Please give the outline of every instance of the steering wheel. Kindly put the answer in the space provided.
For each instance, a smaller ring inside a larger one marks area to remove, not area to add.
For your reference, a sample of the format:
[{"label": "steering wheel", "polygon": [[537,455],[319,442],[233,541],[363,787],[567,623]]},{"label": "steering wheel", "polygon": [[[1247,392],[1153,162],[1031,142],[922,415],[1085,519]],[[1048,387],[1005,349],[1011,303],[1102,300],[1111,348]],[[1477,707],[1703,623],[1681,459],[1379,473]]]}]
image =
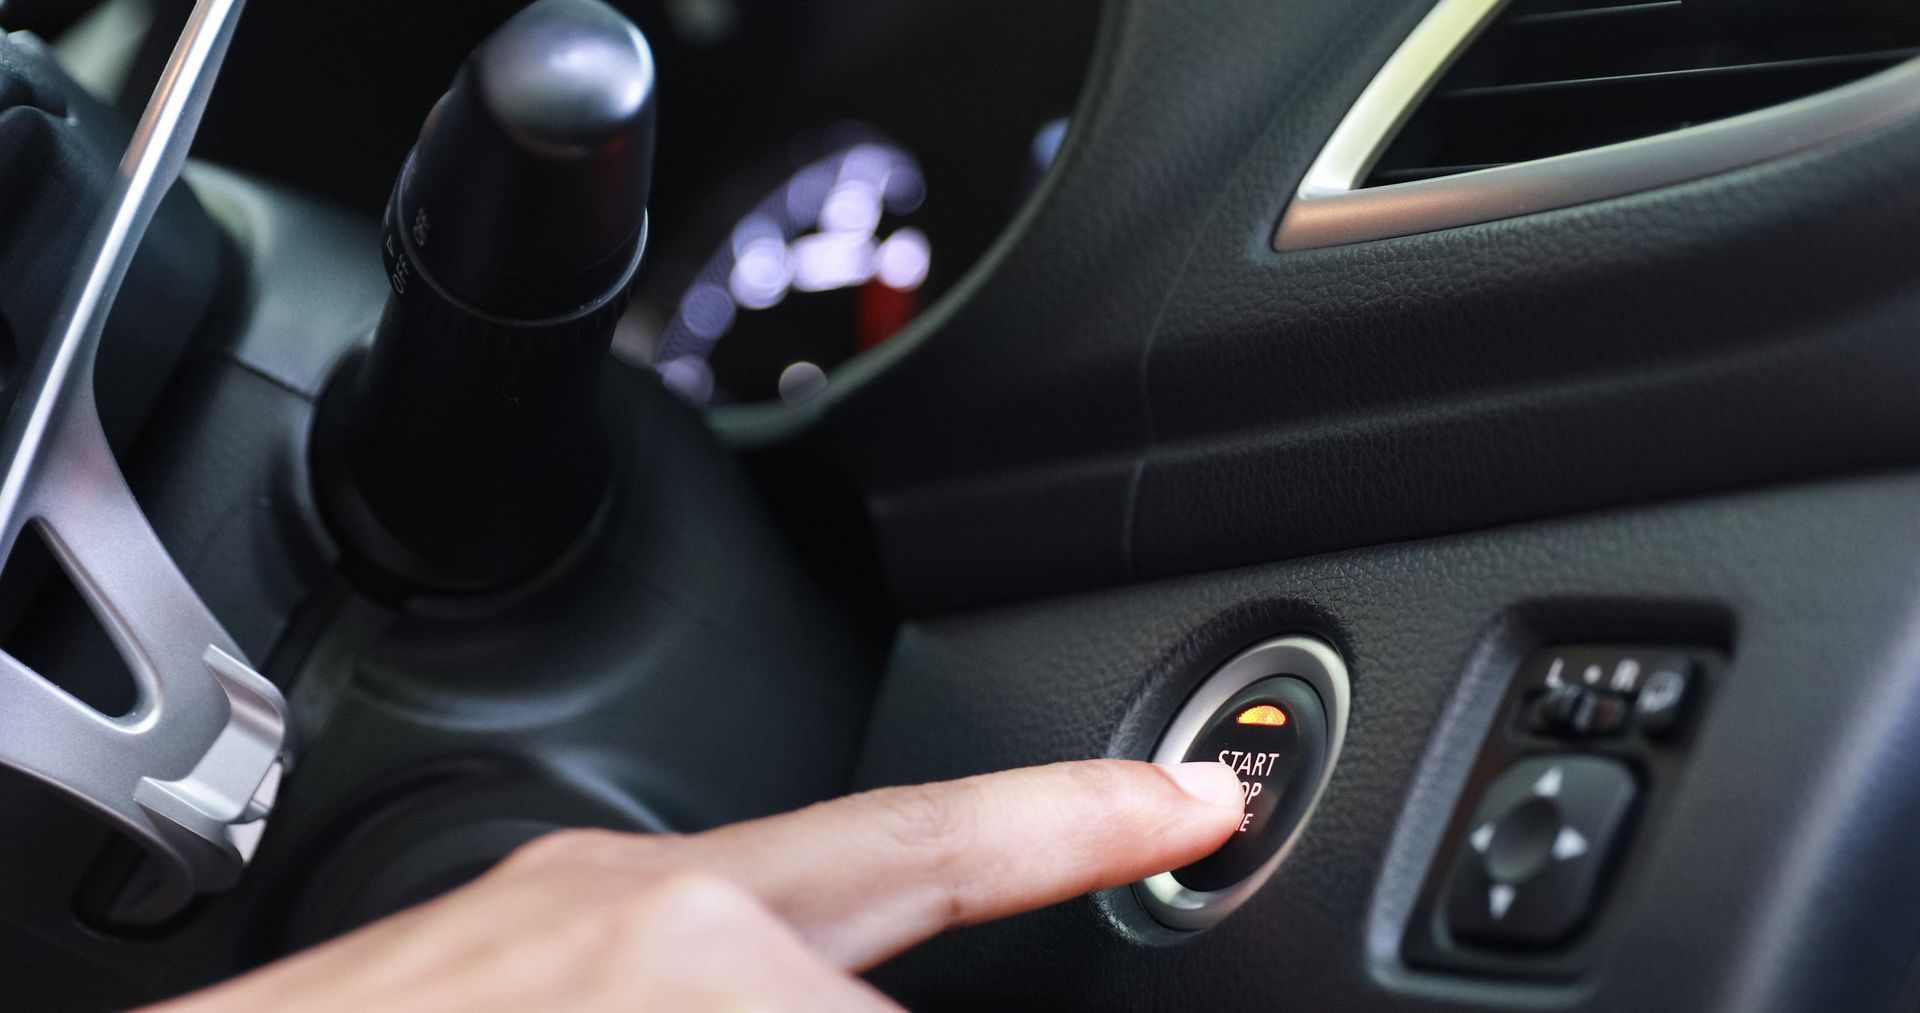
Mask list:
[{"label": "steering wheel", "polygon": [[15,392],[0,441],[0,559],[11,554],[29,525],[46,542],[113,640],[133,677],[139,698],[128,714],[112,718],[77,700],[10,655],[0,654],[0,763],[39,779],[104,817],[148,850],[151,874],[132,883],[108,907],[131,924],[154,924],[176,915],[196,896],[233,885],[253,853],[285,760],[286,703],[279,689],[256,672],[177,567],[132,494],[110,448],[95,401],[93,367],[109,313],[148,225],[178,175],[243,6],[243,0],[209,0],[199,4],[123,159],[111,194],[83,248],[55,327]]}]

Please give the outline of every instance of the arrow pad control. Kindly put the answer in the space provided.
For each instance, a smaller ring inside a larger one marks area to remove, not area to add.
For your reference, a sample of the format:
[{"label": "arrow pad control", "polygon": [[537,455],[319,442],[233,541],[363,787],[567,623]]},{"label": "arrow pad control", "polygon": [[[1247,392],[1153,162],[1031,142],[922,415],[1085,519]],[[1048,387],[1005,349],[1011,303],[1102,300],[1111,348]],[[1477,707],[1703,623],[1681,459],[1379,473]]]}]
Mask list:
[{"label": "arrow pad control", "polygon": [[1461,937],[1499,944],[1550,945],[1566,939],[1590,914],[1615,845],[1621,836],[1639,790],[1633,774],[1621,760],[1589,755],[1547,755],[1514,763],[1489,787],[1474,814],[1447,887],[1445,913],[1450,929]]}]

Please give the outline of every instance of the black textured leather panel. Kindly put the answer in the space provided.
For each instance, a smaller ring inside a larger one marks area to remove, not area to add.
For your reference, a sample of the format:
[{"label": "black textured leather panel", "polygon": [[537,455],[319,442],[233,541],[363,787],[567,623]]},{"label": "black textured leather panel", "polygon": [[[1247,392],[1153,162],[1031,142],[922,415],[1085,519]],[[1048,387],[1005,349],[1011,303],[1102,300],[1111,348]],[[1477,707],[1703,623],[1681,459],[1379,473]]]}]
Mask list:
[{"label": "black textured leather panel", "polygon": [[1255,898],[1215,929],[1177,946],[1137,941],[1124,892],[945,936],[883,969],[876,978],[915,1008],[1234,1009],[1385,1009],[1515,1001],[1515,995],[1395,970],[1389,962],[1404,916],[1505,680],[1533,639],[1725,638],[1732,662],[1709,696],[1668,819],[1640,827],[1599,924],[1594,972],[1578,986],[1545,994],[1552,1005],[1586,1009],[1885,1008],[1899,990],[1920,932],[1920,882],[1910,875],[1910,837],[1920,822],[1920,762],[1908,745],[1920,719],[1920,473],[1692,501],[1357,551],[908,624],[898,640],[864,750],[862,785],[916,782],[1040,762],[1111,754],[1141,758],[1181,700],[1211,668],[1255,641],[1294,630],[1318,634],[1338,646],[1351,665],[1353,700],[1348,739],[1326,796],[1293,854]]},{"label": "black textured leather panel", "polygon": [[1920,283],[1908,240],[1920,226],[1920,122],[1770,164],[1617,201],[1433,234],[1285,255],[1270,250],[1270,234],[1298,180],[1350,103],[1428,7],[1427,0],[1115,0],[1092,81],[1058,169],[1037,206],[955,297],[830,395],[813,433],[869,495],[899,602],[925,613],[1689,494],[1920,460]]}]

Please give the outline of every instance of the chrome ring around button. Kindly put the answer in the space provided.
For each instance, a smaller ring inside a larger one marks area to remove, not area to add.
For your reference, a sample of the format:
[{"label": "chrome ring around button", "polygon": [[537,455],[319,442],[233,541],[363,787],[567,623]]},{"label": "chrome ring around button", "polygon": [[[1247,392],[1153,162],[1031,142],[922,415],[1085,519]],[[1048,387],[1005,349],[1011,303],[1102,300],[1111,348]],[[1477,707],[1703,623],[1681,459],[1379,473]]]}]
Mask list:
[{"label": "chrome ring around button", "polygon": [[1193,890],[1180,883],[1170,870],[1135,884],[1135,894],[1155,920],[1173,929],[1196,930],[1212,926],[1246,901],[1288,856],[1316,809],[1335,768],[1343,743],[1351,700],[1347,668],[1336,650],[1320,639],[1297,635],[1269,640],[1240,653],[1203,681],[1176,714],[1152,755],[1153,763],[1180,763],[1222,707],[1248,686],[1276,676],[1289,676],[1307,683],[1319,694],[1327,719],[1327,756],[1305,810],[1271,856],[1246,878],[1228,887],[1210,891]]}]

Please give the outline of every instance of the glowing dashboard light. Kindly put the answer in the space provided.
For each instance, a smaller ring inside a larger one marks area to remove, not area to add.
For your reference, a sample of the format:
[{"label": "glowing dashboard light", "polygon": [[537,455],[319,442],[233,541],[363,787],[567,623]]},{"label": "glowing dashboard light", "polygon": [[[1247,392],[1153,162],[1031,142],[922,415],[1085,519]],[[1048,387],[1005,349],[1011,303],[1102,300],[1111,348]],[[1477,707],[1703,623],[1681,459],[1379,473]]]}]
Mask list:
[{"label": "glowing dashboard light", "polygon": [[885,188],[887,210],[894,215],[909,215],[919,210],[926,198],[926,181],[916,167],[910,164],[903,164],[888,178]]},{"label": "glowing dashboard light", "polygon": [[1286,714],[1279,707],[1263,704],[1251,707],[1240,713],[1236,719],[1236,724],[1278,727],[1287,724]]},{"label": "glowing dashboard light", "polygon": [[730,330],[736,317],[736,305],[730,293],[716,285],[702,282],[691,288],[683,299],[680,314],[690,331],[706,340],[716,340]]},{"label": "glowing dashboard light", "polygon": [[1065,141],[1069,126],[1069,122],[1065,117],[1047,122],[1036,133],[1031,146],[1030,156],[1036,168],[1043,170],[1049,168],[1056,159]]},{"label": "glowing dashboard light", "polygon": [[789,220],[796,222],[814,223],[818,221],[821,208],[838,179],[838,175],[830,165],[816,164],[800,171],[788,183],[784,196],[786,214]]},{"label": "glowing dashboard light", "polygon": [[792,363],[782,371],[777,383],[778,392],[783,401],[790,404],[803,400],[824,387],[827,382],[825,371],[814,363],[802,360]]},{"label": "glowing dashboard light", "polygon": [[884,195],[880,187],[863,180],[854,179],[840,181],[828,195],[821,209],[819,225],[823,231],[872,235],[877,229],[884,213],[883,202]]},{"label": "glowing dashboard light", "polygon": [[860,180],[884,189],[885,182],[900,168],[901,160],[898,152],[883,145],[869,143],[858,145],[848,150],[842,159],[839,174],[841,180]]},{"label": "glowing dashboard light", "polygon": [[786,295],[793,280],[794,270],[786,244],[777,237],[751,239],[740,253],[729,275],[729,288],[736,303],[742,308],[752,310],[767,309],[779,303]]},{"label": "glowing dashboard light", "polygon": [[787,237],[779,221],[773,215],[762,213],[753,213],[741,220],[734,228],[731,238],[731,249],[736,258],[742,256],[754,243],[769,240],[784,244]]},{"label": "glowing dashboard light", "polygon": [[875,258],[875,277],[887,287],[903,292],[914,291],[924,284],[929,274],[931,254],[929,239],[922,231],[910,227],[897,230],[879,245]]},{"label": "glowing dashboard light", "polygon": [[793,242],[790,253],[793,264],[793,289],[804,292],[821,292],[857,286],[872,277],[875,246],[869,234],[817,233],[801,237]]},{"label": "glowing dashboard light", "polygon": [[715,380],[711,369],[705,360],[690,356],[668,360],[660,364],[657,369],[663,385],[691,403],[704,404],[710,400],[714,392]]},{"label": "glowing dashboard light", "polygon": [[[802,167],[740,219],[688,289],[654,341],[653,362],[671,388],[695,404],[708,404],[716,393],[717,378],[708,362],[714,348],[739,323],[739,314],[770,310],[797,294],[850,290],[858,293],[856,348],[872,348],[903,328],[919,309],[915,291],[928,282],[931,256],[928,236],[916,228],[884,232],[887,220],[914,212],[926,198],[927,181],[911,153],[889,143],[862,142]],[[793,362],[779,389],[803,398],[815,388],[813,376],[827,371],[815,362]]]}]

